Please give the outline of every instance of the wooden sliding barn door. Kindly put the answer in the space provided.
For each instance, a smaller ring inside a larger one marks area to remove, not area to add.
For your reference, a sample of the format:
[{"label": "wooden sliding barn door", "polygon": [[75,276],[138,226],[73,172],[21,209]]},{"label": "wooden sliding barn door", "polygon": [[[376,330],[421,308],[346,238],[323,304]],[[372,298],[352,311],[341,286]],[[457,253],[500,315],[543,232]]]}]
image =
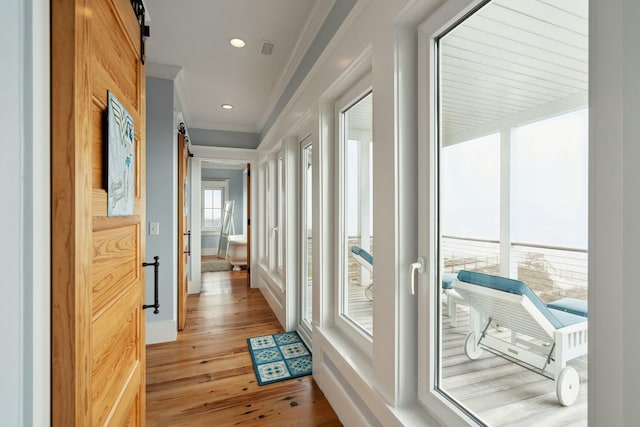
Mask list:
[{"label": "wooden sliding barn door", "polygon": [[246,248],[247,270],[247,286],[251,287],[251,164],[247,163],[247,205],[246,207],[247,211],[247,243]]},{"label": "wooden sliding barn door", "polygon": [[188,289],[188,265],[190,253],[190,239],[189,222],[187,193],[188,181],[189,151],[184,135],[180,133],[178,137],[178,210],[177,214],[178,220],[178,262],[178,329],[183,330],[185,326],[187,313]]},{"label": "wooden sliding barn door", "polygon": [[[140,30],[129,0],[51,0],[52,82],[52,392],[52,425],[61,427],[112,426],[141,426],[145,424],[145,317],[142,309],[145,293],[145,273],[142,266],[145,255],[145,70],[140,58]],[[107,91],[111,91],[134,118],[134,213],[130,216],[108,217],[107,212],[107,193],[105,188],[106,144],[104,114],[107,108]]]}]

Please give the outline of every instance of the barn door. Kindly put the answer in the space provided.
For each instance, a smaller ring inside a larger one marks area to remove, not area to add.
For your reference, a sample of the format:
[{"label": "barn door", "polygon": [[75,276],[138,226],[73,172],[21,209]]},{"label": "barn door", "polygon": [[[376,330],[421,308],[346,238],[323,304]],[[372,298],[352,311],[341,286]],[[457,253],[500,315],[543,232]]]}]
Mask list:
[{"label": "barn door", "polygon": [[247,224],[247,243],[246,248],[247,270],[247,286],[251,287],[251,164],[248,163],[247,166],[247,204],[246,208]]},{"label": "barn door", "polygon": [[183,330],[185,326],[187,311],[188,289],[188,264],[190,253],[190,237],[188,209],[188,174],[189,156],[188,147],[185,141],[185,137],[181,132],[178,136],[178,185],[178,242],[182,242],[178,245],[178,329]]},{"label": "barn door", "polygon": [[[140,28],[129,0],[51,0],[52,80],[52,404],[52,426],[140,426],[145,424],[145,318],[144,314],[145,274],[142,264],[145,260],[145,69],[140,57],[141,45]],[[129,176],[123,182],[132,182],[133,204],[133,214],[108,215],[106,125],[104,117],[109,102],[108,91],[116,97],[133,118],[133,132],[119,138],[133,140],[133,149],[127,154],[129,170],[121,176]]]}]

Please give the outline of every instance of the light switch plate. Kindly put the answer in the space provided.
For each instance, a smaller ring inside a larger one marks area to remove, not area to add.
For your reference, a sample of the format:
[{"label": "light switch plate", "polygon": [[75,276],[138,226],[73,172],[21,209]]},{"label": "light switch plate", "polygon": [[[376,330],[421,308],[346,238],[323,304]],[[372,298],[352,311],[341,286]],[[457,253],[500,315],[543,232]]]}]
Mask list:
[{"label": "light switch plate", "polygon": [[159,222],[150,222],[149,225],[149,235],[159,235]]}]

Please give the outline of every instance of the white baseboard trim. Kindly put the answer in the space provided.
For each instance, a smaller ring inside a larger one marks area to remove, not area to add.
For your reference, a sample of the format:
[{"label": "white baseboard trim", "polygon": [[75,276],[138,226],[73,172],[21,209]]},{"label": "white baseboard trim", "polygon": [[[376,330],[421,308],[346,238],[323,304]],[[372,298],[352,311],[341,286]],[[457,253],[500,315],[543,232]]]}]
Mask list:
[{"label": "white baseboard trim", "polygon": [[356,402],[353,401],[337,379],[325,368],[319,370],[317,374],[315,366],[313,375],[314,379],[325,395],[331,406],[341,422],[345,425],[370,425],[370,423],[362,413],[358,409]]},{"label": "white baseboard trim", "polygon": [[153,344],[176,341],[177,337],[177,321],[173,320],[167,320],[165,321],[155,321],[157,322],[147,321],[146,326],[146,345]]},{"label": "white baseboard trim", "polygon": [[204,256],[208,256],[217,255],[218,251],[218,249],[216,248],[202,248],[201,251],[201,255]]}]

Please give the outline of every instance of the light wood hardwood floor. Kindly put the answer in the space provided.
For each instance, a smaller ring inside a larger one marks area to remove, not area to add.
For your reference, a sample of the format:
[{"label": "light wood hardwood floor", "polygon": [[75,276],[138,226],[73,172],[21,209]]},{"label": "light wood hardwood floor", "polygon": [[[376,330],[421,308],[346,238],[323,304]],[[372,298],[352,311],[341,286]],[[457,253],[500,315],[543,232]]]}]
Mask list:
[{"label": "light wood hardwood floor", "polygon": [[282,332],[280,325],[259,290],[246,287],[246,271],[204,273],[202,294],[189,296],[186,329],[179,333],[177,341],[147,346],[147,426],[229,426],[233,425],[288,426],[342,426],[335,413],[311,376],[307,376],[263,386],[257,384],[246,342],[249,337]]}]

